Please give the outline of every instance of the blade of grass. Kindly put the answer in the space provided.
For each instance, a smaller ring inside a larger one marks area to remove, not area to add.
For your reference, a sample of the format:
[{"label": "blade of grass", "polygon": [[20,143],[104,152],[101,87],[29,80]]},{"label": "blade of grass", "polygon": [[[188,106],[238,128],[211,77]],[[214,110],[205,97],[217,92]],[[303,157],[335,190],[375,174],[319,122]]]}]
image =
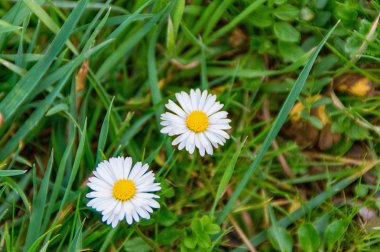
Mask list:
[{"label": "blade of grass", "polygon": [[203,35],[203,37],[207,37],[212,31],[212,30],[218,22],[222,17],[231,3],[234,2],[231,0],[223,0],[222,2],[218,4],[218,8],[210,15],[208,20],[206,24],[205,22],[205,27]]},{"label": "blade of grass", "polygon": [[37,249],[40,243],[41,243],[45,236],[47,236],[47,235],[52,233],[52,232],[60,227],[60,225],[58,225],[51,227],[51,228],[35,240],[32,245],[28,248],[27,252],[32,252],[37,251]]},{"label": "blade of grass", "polygon": [[215,11],[215,9],[219,6],[220,2],[220,0],[214,0],[216,1],[211,1],[211,3],[207,5],[206,9],[203,11],[203,15],[201,15],[199,19],[194,26],[195,27],[191,30],[194,34],[198,34],[206,25],[206,24],[209,20],[210,16],[212,16]]},{"label": "blade of grass", "polygon": [[[155,115],[156,119],[157,127],[160,128],[160,117],[163,112],[163,105],[160,103],[162,99],[161,91],[160,91],[158,78],[157,75],[157,71],[155,53],[155,49],[157,44],[157,40],[164,23],[162,22],[165,20],[162,20],[159,26],[154,29],[153,34],[150,40],[148,48],[148,55],[147,59],[148,63],[148,81],[152,97],[153,104],[155,105]],[[165,142],[165,146],[168,154],[172,149],[170,142],[166,138]]]},{"label": "blade of grass", "polygon": [[110,116],[113,102],[115,97],[114,96],[107,111],[105,118],[103,122],[99,136],[97,152],[96,160],[95,164],[98,164],[101,160],[102,155],[107,138],[108,134],[109,124]]},{"label": "blade of grass", "polygon": [[27,170],[0,170],[0,177],[4,177],[13,176],[21,175],[27,172]]},{"label": "blade of grass", "polygon": [[271,204],[268,204],[268,211],[271,222],[272,225],[270,229],[273,230],[274,239],[278,242],[279,247],[281,251],[285,251],[286,243],[283,239],[283,237],[280,232],[278,224],[273,208]]},{"label": "blade of grass", "polygon": [[81,241],[80,237],[82,236],[82,230],[84,223],[84,221],[83,221],[78,228],[77,232],[76,232],[73,241],[72,239],[72,243],[69,249],[70,252],[74,252],[79,251],[79,242]]},{"label": "blade of grass", "polygon": [[64,44],[69,37],[79,19],[83,13],[88,0],[82,0],[73,11],[68,18],[56,36],[53,40],[50,46],[48,51],[43,58],[34,65],[24,76],[12,89],[5,98],[1,101],[0,106],[0,111],[3,115],[6,120],[12,117],[27,98],[40,81],[42,77],[46,72],[51,65],[51,64],[64,45]]},{"label": "blade of grass", "polygon": [[0,160],[5,159],[17,146],[22,139],[36,126],[43,116],[48,110],[50,106],[66,83],[74,69],[73,66],[67,74],[59,84],[57,84],[53,91],[42,101],[40,105],[25,122],[13,137],[7,143],[1,151],[0,149]]},{"label": "blade of grass", "polygon": [[[23,1],[28,7],[38,18],[41,22],[45,24],[47,28],[55,34],[59,33],[59,27],[55,22],[43,8],[36,2],[32,0],[23,0]],[[77,56],[78,52],[73,44],[72,44],[70,40],[66,40],[66,44],[71,51]]]},{"label": "blade of grass", "polygon": [[43,231],[41,227],[44,215],[47,197],[48,189],[49,182],[53,164],[53,151],[52,151],[42,180],[38,194],[37,194],[35,203],[33,206],[32,210],[25,240],[25,248],[29,249],[35,240],[40,236]]},{"label": "blade of grass", "polygon": [[235,204],[235,202],[249,181],[251,177],[258,168],[261,160],[271,144],[277,135],[280,129],[284,123],[289,113],[301,91],[312,68],[313,64],[322,48],[335,29],[339,23],[339,21],[328,33],[323,39],[318,46],[297,79],[294,85],[284,103],[270,130],[253,162],[251,164],[242,178],[237,184],[238,185],[225,207],[217,219],[219,224],[224,220]]},{"label": "blade of grass", "polygon": [[[99,50],[109,43],[106,41],[101,44],[93,48],[88,52],[79,55],[77,58],[60,69],[62,70],[63,78],[60,83],[56,85],[52,92],[45,98],[40,105],[26,121],[12,138],[0,151],[0,161],[6,158],[13,150],[18,144],[38,123],[42,119],[43,115],[47,112],[50,106],[58,95],[66,83],[68,79],[71,75],[75,68],[77,66],[92,54]],[[53,77],[57,78],[60,76],[55,76]],[[46,79],[46,83],[48,83]],[[69,68],[65,67],[68,66]]]},{"label": "blade of grass", "polygon": [[71,172],[67,186],[62,200],[60,206],[59,211],[57,215],[60,213],[67,202],[71,189],[79,169],[80,163],[82,159],[84,150],[86,136],[87,124],[87,120],[86,120],[83,127],[83,131],[81,132],[81,136],[77,151],[75,156],[74,163],[72,167]]},{"label": "blade of grass", "polygon": [[146,114],[140,118],[132,125],[130,127],[121,138],[119,142],[118,148],[115,151],[113,155],[113,156],[117,156],[121,151],[124,148],[128,145],[131,140],[138,132],[143,125],[153,116],[153,112],[151,112]]},{"label": "blade of grass", "polygon": [[0,64],[1,64],[18,75],[20,76],[24,76],[26,72],[26,70],[21,67],[17,66],[19,65],[13,64],[13,63],[1,58],[0,59]]},{"label": "blade of grass", "polygon": [[227,186],[231,178],[235,168],[236,163],[243,147],[244,146],[247,139],[248,138],[245,138],[236,151],[233,156],[225,170],[222,178],[220,181],[217,191],[213,205],[210,212],[210,215],[213,216],[215,211],[216,206]]},{"label": "blade of grass", "polygon": [[[368,164],[360,171],[342,180],[310,200],[305,204],[297,209],[293,212],[287,216],[278,221],[278,226],[285,228],[287,227],[323,203],[328,199],[340,192],[350,185],[355,181],[361,176],[376,166],[380,163],[380,159],[372,162]],[[260,244],[266,240],[266,235],[267,231],[263,231],[258,234],[252,237],[250,240],[253,245],[256,246]],[[247,251],[242,247],[233,251]]]},{"label": "blade of grass", "polygon": [[113,39],[119,36],[126,28],[130,24],[135,20],[135,18],[139,16],[140,12],[141,12],[148,6],[152,3],[152,0],[149,0],[147,1],[133,13],[126,18],[108,37],[108,39]]},{"label": "blade of grass", "polygon": [[51,194],[49,203],[47,207],[45,217],[46,215],[46,217],[42,226],[43,229],[47,229],[46,228],[50,220],[50,217],[53,211],[53,209],[59,194],[59,192],[62,186],[63,177],[69,154],[72,150],[73,145],[75,140],[75,136],[73,135],[69,142],[60,162],[57,173],[56,173],[54,186]]},{"label": "blade of grass", "polygon": [[[77,199],[77,205],[76,203],[75,211],[72,228],[71,229],[71,234],[70,234],[68,247],[75,249],[72,251],[78,251],[78,244],[77,244],[79,239],[75,237],[77,237],[77,231],[82,232],[78,230],[79,213],[80,207],[81,198],[82,194],[80,192]],[[83,222],[82,225],[83,227]]]},{"label": "blade of grass", "polygon": [[154,16],[150,21],[143,25],[139,31],[135,33],[128,39],[124,42],[107,58],[101,66],[96,74],[96,78],[100,79],[107,74],[110,70],[112,68],[125,56],[127,52],[131,50],[152,28],[157,22],[161,18],[165,18],[168,14],[170,10],[169,6],[173,6],[170,4],[162,11]]},{"label": "blade of grass", "polygon": [[22,28],[18,26],[14,26],[10,25],[11,26],[1,27],[0,28],[0,35],[3,35],[1,34],[6,33],[16,31],[21,29]]},{"label": "blade of grass", "polygon": [[89,41],[89,37],[93,28],[97,23],[100,18],[106,9],[108,8],[108,9],[105,15],[100,22],[95,28],[95,30],[99,29],[99,30],[107,23],[109,15],[111,11],[111,7],[110,9],[109,4],[111,1],[112,0],[107,0],[104,7],[99,11],[91,22],[86,29],[81,41],[78,46],[78,48],[81,48],[84,43],[85,45],[86,41]]},{"label": "blade of grass", "polygon": [[231,30],[240,22],[248,16],[255,10],[265,2],[267,0],[258,0],[253,2],[238,15],[226,25],[221,28],[215,32],[208,38],[205,39],[206,44],[207,43],[211,42],[220,37]]},{"label": "blade of grass", "polygon": [[[18,197],[20,197],[25,206],[27,213],[30,213],[31,209],[31,206],[25,193],[24,194],[24,190],[29,183],[31,176],[32,175],[28,174],[18,183],[17,184],[14,180],[7,177],[3,177],[4,182],[3,185],[7,185],[15,191],[11,193],[7,196],[6,201],[8,202],[12,200],[13,199],[18,201]],[[6,204],[2,204],[0,208],[1,213],[5,211],[8,207]]]}]

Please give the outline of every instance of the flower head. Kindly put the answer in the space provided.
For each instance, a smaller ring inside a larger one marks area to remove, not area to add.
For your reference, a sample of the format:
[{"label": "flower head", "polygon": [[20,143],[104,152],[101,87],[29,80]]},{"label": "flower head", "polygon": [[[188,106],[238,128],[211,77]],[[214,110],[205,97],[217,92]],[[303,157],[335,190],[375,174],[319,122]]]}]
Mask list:
[{"label": "flower head", "polygon": [[154,208],[160,208],[159,203],[154,199],[160,197],[151,192],[159,191],[161,188],[159,183],[154,183],[155,177],[152,171],[147,172],[149,165],[138,162],[132,167],[132,158],[128,157],[119,157],[115,158],[111,158],[107,161],[104,161],[99,164],[94,172],[94,176],[90,177],[87,186],[93,190],[85,196],[92,199],[86,205],[97,210],[103,215],[102,220],[108,224],[112,224],[115,228],[119,221],[125,219],[128,224],[132,224],[133,221],[138,222],[140,218],[149,219]]},{"label": "flower head", "polygon": [[213,147],[217,148],[219,145],[223,145],[229,137],[228,133],[224,131],[231,128],[229,124],[231,120],[227,118],[228,113],[225,111],[219,111],[223,108],[223,104],[216,102],[216,96],[210,94],[205,90],[202,92],[198,89],[190,91],[190,94],[183,92],[175,94],[180,107],[170,99],[165,107],[172,112],[163,113],[161,116],[161,125],[164,126],[161,132],[170,136],[178,136],[172,141],[173,146],[178,144],[178,150],[185,148],[191,155],[197,147],[201,156],[206,154],[213,155]]}]

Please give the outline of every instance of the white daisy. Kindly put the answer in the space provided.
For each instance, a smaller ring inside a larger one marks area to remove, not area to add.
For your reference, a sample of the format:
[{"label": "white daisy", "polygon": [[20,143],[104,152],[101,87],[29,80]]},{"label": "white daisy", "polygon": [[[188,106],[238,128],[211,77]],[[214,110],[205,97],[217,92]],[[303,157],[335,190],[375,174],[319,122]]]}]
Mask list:
[{"label": "white daisy", "polygon": [[231,120],[227,118],[228,112],[224,111],[220,111],[224,105],[216,101],[216,96],[210,94],[205,90],[202,92],[198,89],[190,91],[190,95],[184,92],[174,94],[175,95],[180,106],[179,106],[171,100],[165,105],[168,110],[173,111],[164,113],[161,116],[161,125],[165,127],[160,132],[172,136],[178,136],[172,141],[173,146],[178,144],[178,150],[185,148],[190,154],[194,153],[195,147],[199,150],[200,155],[204,157],[205,153],[212,155],[213,153],[213,147],[217,148],[219,145],[223,145],[229,137],[229,134],[224,131],[231,128],[229,124]]},{"label": "white daisy", "polygon": [[93,191],[85,196],[92,199],[86,205],[99,211],[103,216],[102,221],[112,225],[113,229],[117,225],[119,221],[125,219],[128,224],[132,224],[133,221],[138,222],[140,218],[149,219],[154,208],[160,208],[159,203],[153,198],[160,198],[152,192],[161,190],[160,183],[154,183],[155,177],[152,171],[147,172],[148,168],[148,164],[143,164],[139,161],[132,167],[132,158],[128,157],[119,157],[115,158],[111,158],[107,161],[100,162],[94,172],[94,176],[88,179],[89,183],[87,184]]}]

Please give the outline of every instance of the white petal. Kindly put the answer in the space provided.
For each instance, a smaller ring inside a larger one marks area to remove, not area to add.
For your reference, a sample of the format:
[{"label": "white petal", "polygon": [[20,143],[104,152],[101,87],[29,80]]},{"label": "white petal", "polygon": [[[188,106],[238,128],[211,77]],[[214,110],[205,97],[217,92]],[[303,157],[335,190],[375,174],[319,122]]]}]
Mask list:
[{"label": "white petal", "polygon": [[104,197],[112,197],[112,192],[106,191],[93,191],[89,193],[85,196],[89,198]]},{"label": "white petal", "polygon": [[198,107],[198,111],[199,110],[203,111],[204,106],[206,101],[206,99],[208,95],[207,90],[204,90],[201,95],[201,97],[199,101]]},{"label": "white petal", "polygon": [[190,91],[190,100],[193,110],[197,110],[198,106],[198,102],[195,91],[192,88]]},{"label": "white petal", "polygon": [[92,189],[92,190],[99,191],[112,191],[112,188],[108,185],[103,186],[93,182],[91,182],[86,185]]},{"label": "white petal", "polygon": [[186,142],[188,141],[182,141],[178,146],[178,150],[182,150],[186,145]]},{"label": "white petal", "polygon": [[217,129],[215,129],[211,127],[210,127],[206,130],[208,130],[213,133],[222,137],[226,139],[229,139],[230,137],[225,131]]},{"label": "white petal", "polygon": [[185,141],[189,136],[190,135],[190,131],[185,132],[184,134],[180,135],[173,140],[172,145],[174,145],[174,146],[181,142]]},{"label": "white petal", "polygon": [[171,110],[173,112],[182,117],[186,117],[186,113],[175,103],[171,100],[170,99],[166,105],[165,105],[167,109]]},{"label": "white petal", "polygon": [[137,173],[138,175],[139,170],[140,171],[142,164],[141,162],[137,162],[133,167],[128,177],[128,179],[132,179],[132,181]]},{"label": "white petal", "polygon": [[207,110],[206,113],[208,116],[212,115],[216,112],[222,109],[224,105],[219,103],[220,102],[217,102],[213,104],[210,108],[210,109]]},{"label": "white petal", "polygon": [[107,171],[107,167],[103,166],[104,165],[99,164],[96,170],[96,171],[93,172],[96,177],[105,181],[111,185],[113,185],[116,180],[110,173],[110,172]]},{"label": "white petal", "polygon": [[183,118],[179,116],[169,112],[167,112],[161,115],[161,117],[162,120],[170,121],[177,124],[181,125],[185,125],[185,118]]},{"label": "white petal", "polygon": [[190,112],[194,110],[195,110],[192,105],[190,97],[188,94],[182,91],[181,94],[182,94],[182,98],[184,101],[184,102],[189,109]]},{"label": "white petal", "polygon": [[220,111],[210,116],[209,119],[211,121],[219,119],[226,118],[228,114],[228,112],[224,111]]},{"label": "white petal", "polygon": [[112,228],[115,228],[119,221],[120,220],[116,217],[118,216],[115,216],[112,222]]},{"label": "white petal", "polygon": [[137,172],[134,177],[133,180],[135,181],[139,179],[142,175],[144,175],[148,168],[149,167],[148,164],[144,164]]},{"label": "white petal", "polygon": [[130,157],[126,157],[124,161],[124,166],[123,164],[124,169],[123,176],[124,179],[128,178],[132,165],[132,158]]},{"label": "white petal", "polygon": [[113,188],[113,184],[108,183],[106,180],[99,178],[95,176],[88,178],[89,183],[90,182],[96,184],[99,186],[101,186],[103,188],[111,189]]},{"label": "white petal", "polygon": [[182,93],[176,93],[175,95],[177,99],[177,100],[182,108],[185,112],[187,114],[188,114],[192,111],[191,107],[191,103],[190,105],[185,98],[184,98]]},{"label": "white petal", "polygon": [[214,95],[208,95],[208,98],[207,96],[205,104],[203,110],[204,111],[206,112],[207,115],[207,112],[215,102],[216,100],[216,96]]},{"label": "white petal", "polygon": [[218,129],[225,130],[232,129],[230,128],[232,127],[227,124],[214,124],[209,127],[211,127],[215,129]]}]

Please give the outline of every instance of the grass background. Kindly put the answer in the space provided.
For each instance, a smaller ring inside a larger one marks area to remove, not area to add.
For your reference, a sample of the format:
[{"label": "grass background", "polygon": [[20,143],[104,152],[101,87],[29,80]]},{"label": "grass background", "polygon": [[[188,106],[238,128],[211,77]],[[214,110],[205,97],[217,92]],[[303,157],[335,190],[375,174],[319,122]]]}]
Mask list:
[{"label": "grass background", "polygon": [[[378,251],[380,246],[378,189],[379,115],[379,33],[377,29],[380,7],[377,1],[291,1],[281,0],[233,1],[229,0],[83,1],[24,0],[20,1],[1,1],[0,7],[0,249],[6,251],[149,251],[153,250],[172,251]],[[162,187],[160,194],[161,208],[154,213],[151,220],[131,225],[122,222],[114,229],[102,223],[100,214],[86,207],[86,181],[99,161],[118,155],[127,155],[149,163]],[[232,120],[231,139],[211,157],[191,156],[170,146],[171,139],[160,134],[159,116],[164,110],[164,103],[177,92],[191,88],[207,89],[218,96]]]}]

